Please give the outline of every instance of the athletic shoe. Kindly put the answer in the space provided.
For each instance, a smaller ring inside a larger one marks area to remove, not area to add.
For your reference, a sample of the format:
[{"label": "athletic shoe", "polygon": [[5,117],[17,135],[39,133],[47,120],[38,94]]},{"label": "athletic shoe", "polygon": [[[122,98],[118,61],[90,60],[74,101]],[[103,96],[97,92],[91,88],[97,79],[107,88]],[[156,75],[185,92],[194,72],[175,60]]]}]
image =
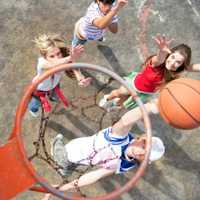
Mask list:
[{"label": "athletic shoe", "polygon": [[52,96],[49,96],[49,100],[53,102],[58,102],[59,100],[59,98],[55,96],[50,95]]},{"label": "athletic shoe", "polygon": [[103,37],[97,40],[100,42],[105,42],[107,40],[105,39],[107,38]]},{"label": "athletic shoe", "polygon": [[117,100],[119,99],[115,98],[117,99],[107,100],[107,99],[109,95],[104,95],[104,96],[99,102],[99,106],[107,110],[107,112],[108,112],[121,108],[120,106],[117,106]]},{"label": "athletic shoe", "polygon": [[37,118],[39,115],[39,110],[35,112],[34,112],[30,110],[29,109],[29,113],[34,117]]},{"label": "athletic shoe", "polygon": [[67,165],[68,167],[67,161],[68,163],[67,158],[67,153],[66,153],[64,144],[63,140],[63,136],[62,134],[58,134],[53,140],[51,144],[51,154],[55,162],[61,167],[63,168],[58,170],[61,174],[61,175],[65,176],[68,175]]}]

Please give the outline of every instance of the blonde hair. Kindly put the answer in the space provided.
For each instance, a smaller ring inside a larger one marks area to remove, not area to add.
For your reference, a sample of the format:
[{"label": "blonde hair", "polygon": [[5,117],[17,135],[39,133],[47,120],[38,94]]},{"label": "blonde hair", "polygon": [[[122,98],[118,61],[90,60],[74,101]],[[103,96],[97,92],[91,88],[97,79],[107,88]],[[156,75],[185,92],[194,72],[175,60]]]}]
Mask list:
[{"label": "blonde hair", "polygon": [[[55,34],[43,34],[38,37],[34,39],[34,42],[36,46],[39,50],[42,56],[46,57],[46,55],[49,49],[52,48],[56,47],[60,49],[65,48],[67,49],[65,50],[70,50],[67,47],[66,43],[64,39],[61,35]],[[67,55],[62,55],[65,56]]]}]

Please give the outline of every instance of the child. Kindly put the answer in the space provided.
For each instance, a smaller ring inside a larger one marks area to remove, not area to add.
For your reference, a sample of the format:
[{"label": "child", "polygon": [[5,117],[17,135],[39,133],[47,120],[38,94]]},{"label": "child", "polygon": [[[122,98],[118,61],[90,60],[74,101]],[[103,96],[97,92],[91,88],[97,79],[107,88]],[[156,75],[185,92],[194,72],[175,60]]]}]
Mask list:
[{"label": "child", "polygon": [[[143,65],[143,71],[138,73],[134,71],[127,76],[126,75],[125,79],[130,88],[133,89],[143,102],[147,102],[150,97],[151,97],[158,91],[167,83],[172,80],[180,77],[181,73],[186,70],[191,71],[200,71],[200,64],[196,64],[190,65],[191,55],[191,51],[190,47],[184,44],[181,44],[169,50],[169,45],[172,40],[168,40],[163,36],[158,35],[155,39],[156,44],[157,44],[159,49],[157,54],[153,55],[146,59],[145,63]],[[118,107],[119,108],[124,107],[127,109],[131,109],[136,107],[137,105],[136,101],[131,97],[128,91],[125,87],[122,86],[118,89],[114,90],[109,94],[104,96],[99,102],[99,106],[104,108],[110,111]]]},{"label": "child", "polygon": [[[115,0],[95,0],[95,1],[91,3],[87,10],[87,11],[86,15],[79,19],[77,23],[75,25],[74,34],[72,42],[72,47],[74,47],[80,44],[83,45],[89,40],[99,41],[103,41],[105,39],[104,36],[107,29],[113,33],[117,33],[118,29],[118,19],[117,15],[116,15],[121,8],[126,4],[127,4],[128,0],[117,0],[116,4],[114,5]],[[88,78],[84,80],[87,84],[90,84],[91,80],[92,79]],[[79,71],[81,74],[80,70]]]},{"label": "child", "polygon": [[[106,128],[91,136],[78,138],[71,141],[68,144],[64,145],[63,140],[63,136],[60,134],[56,136],[52,144],[52,149],[54,160],[64,169],[60,169],[60,172],[64,175],[69,174],[68,169],[72,164],[81,165],[85,165],[98,166],[99,168],[93,171],[84,174],[77,179],[60,187],[60,191],[65,191],[73,188],[77,188],[85,186],[94,183],[100,179],[106,176],[110,175],[114,173],[123,173],[134,168],[138,167],[144,159],[146,142],[146,135],[142,135],[136,138],[129,132],[136,120],[131,117],[132,113],[132,110],[124,114],[119,121],[115,123],[112,127]],[[163,143],[161,139],[157,137],[152,137],[152,145],[149,159],[150,162],[155,161],[161,158],[165,152],[165,148]],[[47,194],[43,200],[48,200],[51,194]]]},{"label": "child", "polygon": [[[74,62],[81,54],[83,51],[83,46],[79,45],[75,47],[71,53],[70,52],[69,48],[67,48],[63,39],[58,35],[40,35],[35,41],[36,45],[40,51],[41,57],[38,58],[37,70],[37,74],[35,78],[40,75],[45,71],[57,65],[61,64]],[[49,112],[51,108],[46,97],[49,96],[49,99],[53,101],[57,101],[61,99],[66,106],[67,102],[64,96],[61,92],[59,88],[59,83],[61,78],[62,72],[59,72],[49,77],[38,85],[36,90],[33,94],[33,96],[30,102],[28,107],[31,114],[35,117],[37,117],[39,108],[42,105],[45,111]],[[81,73],[74,70],[74,73],[78,81],[80,86],[87,86],[88,84],[84,82],[84,77]],[[69,73],[71,72],[66,72]]]},{"label": "child", "polygon": [[85,16],[78,20],[78,21],[75,25],[74,33],[74,37],[72,43],[73,47],[79,44],[84,44],[89,40],[102,41],[104,37],[104,35],[107,29],[113,33],[117,33],[118,29],[118,23],[117,25],[118,19],[117,14],[120,9],[126,4],[127,4],[128,0],[117,0],[115,5],[112,4],[116,1],[114,0],[95,0],[95,1],[91,3],[87,10],[87,12]]}]

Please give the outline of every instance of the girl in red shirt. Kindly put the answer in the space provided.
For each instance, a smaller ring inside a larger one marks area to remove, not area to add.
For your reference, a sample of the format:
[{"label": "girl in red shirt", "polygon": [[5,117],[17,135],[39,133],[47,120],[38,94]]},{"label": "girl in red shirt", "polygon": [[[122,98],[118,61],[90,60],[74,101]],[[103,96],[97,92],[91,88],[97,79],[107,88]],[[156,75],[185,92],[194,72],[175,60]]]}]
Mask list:
[{"label": "girl in red shirt", "polygon": [[[143,70],[140,72],[136,72],[134,71],[127,75],[129,76],[124,77],[127,83],[132,90],[134,90],[144,103],[148,101],[150,96],[151,97],[163,86],[168,82],[177,78],[180,77],[181,73],[186,70],[193,71],[200,71],[200,64],[196,64],[190,65],[191,55],[191,48],[185,44],[181,44],[169,50],[169,46],[172,40],[167,39],[163,36],[157,35],[154,39],[158,47],[158,53],[147,58],[143,65],[142,64]],[[121,108],[123,105],[127,109],[131,109],[137,107],[137,103],[130,95],[128,91],[125,87],[121,86],[120,88],[114,90],[109,94],[105,95],[99,102],[99,106],[105,108],[109,112],[117,107]]]}]

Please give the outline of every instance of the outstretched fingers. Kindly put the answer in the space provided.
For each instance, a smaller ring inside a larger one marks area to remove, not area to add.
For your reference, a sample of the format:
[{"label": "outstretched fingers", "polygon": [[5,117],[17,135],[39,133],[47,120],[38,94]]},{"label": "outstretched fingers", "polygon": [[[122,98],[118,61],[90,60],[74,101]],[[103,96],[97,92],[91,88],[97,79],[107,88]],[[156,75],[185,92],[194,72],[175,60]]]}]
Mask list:
[{"label": "outstretched fingers", "polygon": [[84,46],[79,44],[79,45],[76,46],[71,48],[71,55],[74,61],[81,56],[81,55],[84,51]]},{"label": "outstretched fingers", "polygon": [[169,39],[163,34],[164,35],[158,34],[154,37],[153,38],[154,40],[158,46],[160,50],[165,51],[169,53],[171,53],[170,49],[169,47],[172,42],[174,39],[172,38]]}]

